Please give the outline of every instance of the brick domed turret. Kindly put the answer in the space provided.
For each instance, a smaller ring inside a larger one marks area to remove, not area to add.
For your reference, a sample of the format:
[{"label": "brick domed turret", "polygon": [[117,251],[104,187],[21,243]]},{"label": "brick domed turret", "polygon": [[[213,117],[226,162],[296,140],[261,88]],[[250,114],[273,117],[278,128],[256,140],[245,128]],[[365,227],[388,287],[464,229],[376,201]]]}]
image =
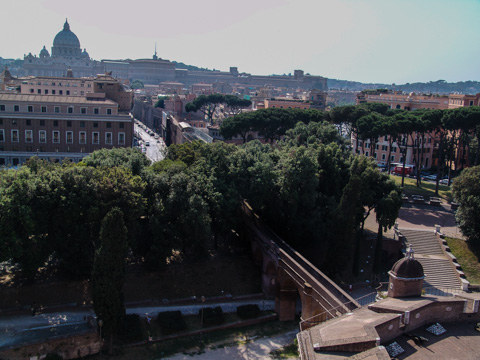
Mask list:
[{"label": "brick domed turret", "polygon": [[421,293],[423,285],[423,280],[425,277],[423,267],[419,261],[414,258],[414,251],[410,244],[405,257],[397,261],[389,272],[390,277],[388,293],[388,297],[398,297],[421,296]]}]

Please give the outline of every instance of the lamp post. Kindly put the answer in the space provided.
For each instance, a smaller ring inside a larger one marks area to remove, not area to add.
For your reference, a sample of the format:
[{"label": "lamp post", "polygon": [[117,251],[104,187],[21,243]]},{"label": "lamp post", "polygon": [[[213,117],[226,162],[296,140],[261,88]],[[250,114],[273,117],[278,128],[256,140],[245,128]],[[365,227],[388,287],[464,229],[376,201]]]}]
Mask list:
[{"label": "lamp post", "polygon": [[203,314],[205,298],[204,296],[201,296],[202,305],[201,312],[201,337],[203,343]]},{"label": "lamp post", "polygon": [[104,320],[100,319],[98,320],[98,324],[100,332],[100,340],[102,340],[102,331],[103,321]]}]

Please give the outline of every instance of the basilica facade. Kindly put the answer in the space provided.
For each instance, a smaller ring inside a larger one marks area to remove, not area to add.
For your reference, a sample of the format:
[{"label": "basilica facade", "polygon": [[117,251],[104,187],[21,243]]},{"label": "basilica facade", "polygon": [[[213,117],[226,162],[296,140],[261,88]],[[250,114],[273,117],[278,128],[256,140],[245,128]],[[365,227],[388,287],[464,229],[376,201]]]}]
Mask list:
[{"label": "basilica facade", "polygon": [[44,45],[38,56],[30,54],[24,56],[23,73],[24,76],[40,76],[61,77],[66,76],[68,68],[72,70],[76,77],[91,77],[104,72],[104,66],[98,61],[91,59],[85,48],[82,51],[78,37],[71,30],[68,21],[66,20],[62,30],[55,36],[51,50],[51,55]]}]

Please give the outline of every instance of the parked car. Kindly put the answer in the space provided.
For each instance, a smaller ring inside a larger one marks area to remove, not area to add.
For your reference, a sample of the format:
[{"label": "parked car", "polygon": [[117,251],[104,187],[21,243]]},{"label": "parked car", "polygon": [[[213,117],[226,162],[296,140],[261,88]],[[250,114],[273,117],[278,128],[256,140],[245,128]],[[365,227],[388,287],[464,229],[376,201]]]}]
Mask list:
[{"label": "parked car", "polygon": [[148,141],[146,141],[145,144],[145,146],[150,146],[150,142]]},{"label": "parked car", "polygon": [[442,179],[438,182],[442,185],[449,185],[448,182],[449,182],[448,179]]}]

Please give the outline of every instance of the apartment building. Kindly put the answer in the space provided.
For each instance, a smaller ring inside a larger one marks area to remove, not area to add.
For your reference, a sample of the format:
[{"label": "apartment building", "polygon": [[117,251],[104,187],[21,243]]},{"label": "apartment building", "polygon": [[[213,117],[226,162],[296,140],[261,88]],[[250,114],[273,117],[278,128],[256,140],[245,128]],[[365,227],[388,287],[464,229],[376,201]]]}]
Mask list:
[{"label": "apartment building", "polygon": [[119,111],[118,103],[107,98],[106,94],[91,92],[84,96],[44,95],[5,93],[0,94],[0,166],[20,165],[32,156],[36,155],[40,158],[52,161],[60,161],[67,158],[77,162],[90,153],[101,148],[131,147],[133,139],[133,117],[127,112]]}]

